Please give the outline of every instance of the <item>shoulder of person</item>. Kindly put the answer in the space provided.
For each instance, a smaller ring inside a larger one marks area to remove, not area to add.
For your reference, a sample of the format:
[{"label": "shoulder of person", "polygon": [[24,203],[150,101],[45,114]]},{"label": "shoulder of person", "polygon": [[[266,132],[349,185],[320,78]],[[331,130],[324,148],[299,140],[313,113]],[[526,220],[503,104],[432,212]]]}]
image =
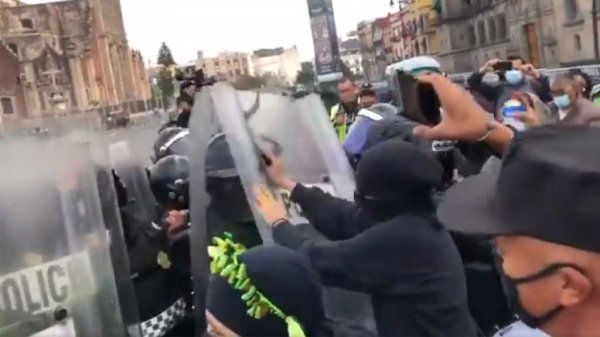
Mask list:
[{"label": "shoulder of person", "polygon": [[550,337],[542,331],[537,329],[533,329],[529,327],[522,322],[521,321],[517,321],[506,327],[499,330],[493,337]]},{"label": "shoulder of person", "polygon": [[579,98],[577,101],[573,112],[578,116],[579,123],[586,124],[597,124],[600,119],[600,107],[598,107],[589,100],[584,98]]}]

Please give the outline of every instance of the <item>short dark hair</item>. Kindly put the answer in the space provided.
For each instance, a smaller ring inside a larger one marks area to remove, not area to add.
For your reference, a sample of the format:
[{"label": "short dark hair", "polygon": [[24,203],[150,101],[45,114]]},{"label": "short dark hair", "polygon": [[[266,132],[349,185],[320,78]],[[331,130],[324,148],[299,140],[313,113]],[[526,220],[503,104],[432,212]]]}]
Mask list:
[{"label": "short dark hair", "polygon": [[359,96],[360,97],[366,97],[364,96],[371,97],[377,97],[377,95],[375,91],[371,89],[364,89],[360,91]]},{"label": "short dark hair", "polygon": [[507,57],[508,62],[509,61],[513,61],[518,60],[522,62],[524,64],[528,64],[527,60],[522,57],[518,55],[511,55]]},{"label": "short dark hair", "polygon": [[352,85],[356,86],[356,84],[353,79],[352,79],[348,77],[344,77],[338,81],[338,85],[343,84],[347,82],[351,82],[352,84]]}]

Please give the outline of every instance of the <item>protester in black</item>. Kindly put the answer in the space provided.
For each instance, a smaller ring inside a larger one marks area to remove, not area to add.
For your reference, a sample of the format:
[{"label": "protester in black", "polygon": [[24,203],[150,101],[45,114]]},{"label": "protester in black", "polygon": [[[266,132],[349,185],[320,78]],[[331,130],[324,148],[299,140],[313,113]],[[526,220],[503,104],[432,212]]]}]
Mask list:
[{"label": "protester in black", "polygon": [[600,186],[600,157],[591,154],[600,140],[600,132],[596,127],[567,125],[550,125],[532,129],[517,135],[504,156],[500,174],[483,174],[467,179],[449,190],[438,212],[440,218],[451,230],[495,239],[499,263],[503,270],[503,282],[510,306],[523,322],[533,328],[539,328],[553,337],[580,336],[597,336],[600,329],[600,322],[597,318],[600,313],[600,228],[599,196]]},{"label": "protester in black", "polygon": [[434,217],[435,206],[431,196],[434,187],[441,183],[442,170],[438,162],[429,154],[406,142],[391,140],[378,145],[366,153],[359,163],[357,173],[356,203],[336,198],[316,188],[308,188],[287,179],[279,158],[273,157],[267,171],[272,181],[281,187],[291,191],[291,199],[300,205],[310,224],[293,225],[287,221],[285,208],[268,193],[257,191],[257,205],[269,223],[273,225],[273,236],[276,242],[306,254],[327,284],[370,293],[379,336],[474,336],[478,334],[468,310],[465,278],[459,254],[449,234]]}]

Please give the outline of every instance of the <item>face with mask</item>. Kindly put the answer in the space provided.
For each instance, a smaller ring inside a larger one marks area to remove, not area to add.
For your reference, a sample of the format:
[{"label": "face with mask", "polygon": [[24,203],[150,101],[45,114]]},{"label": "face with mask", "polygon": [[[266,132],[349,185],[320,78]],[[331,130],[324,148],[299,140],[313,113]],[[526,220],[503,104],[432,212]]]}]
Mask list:
[{"label": "face with mask", "polygon": [[514,70],[510,70],[506,71],[505,75],[506,81],[509,85],[514,86],[518,85],[522,83],[524,79],[524,76],[521,70],[513,69]]},{"label": "face with mask", "polygon": [[497,73],[493,73],[491,72],[485,74],[482,79],[482,82],[489,86],[497,86],[500,82],[500,77]]},{"label": "face with mask", "polygon": [[571,107],[573,102],[577,99],[577,92],[575,89],[573,80],[567,77],[560,77],[554,81],[551,86],[551,93],[553,98],[553,102],[559,109],[563,110],[567,110]]},{"label": "face with mask", "polygon": [[[552,335],[560,330],[582,310],[586,310],[585,306],[589,305],[588,301],[592,295],[591,290],[592,284],[584,268],[585,262],[579,263],[577,259],[565,254],[556,254],[557,246],[569,253],[572,249],[524,237],[501,237],[496,240],[498,267],[500,271],[502,283],[510,309],[517,315],[519,319],[532,328],[539,328]],[[556,260],[548,258],[556,255]]]}]

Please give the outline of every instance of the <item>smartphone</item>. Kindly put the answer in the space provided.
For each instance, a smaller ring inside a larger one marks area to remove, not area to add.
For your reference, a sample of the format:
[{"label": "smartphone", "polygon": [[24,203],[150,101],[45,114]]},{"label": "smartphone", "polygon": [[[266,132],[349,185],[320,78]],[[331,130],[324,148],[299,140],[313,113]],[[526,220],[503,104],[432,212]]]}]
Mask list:
[{"label": "smartphone", "polygon": [[519,120],[518,116],[527,112],[527,103],[520,100],[516,98],[512,98],[504,104],[502,111],[503,115],[503,124],[513,127],[516,131],[525,131],[527,128],[526,124],[520,120]]},{"label": "smartphone", "polygon": [[402,107],[405,115],[415,121],[423,124],[432,125],[438,124],[441,120],[441,103],[435,91],[431,85],[427,83],[419,82],[416,78],[409,74],[400,72],[398,75],[398,79],[402,103]]},{"label": "smartphone", "polygon": [[510,61],[503,61],[496,63],[494,66],[494,70],[500,72],[505,72],[513,69],[512,62]]}]

